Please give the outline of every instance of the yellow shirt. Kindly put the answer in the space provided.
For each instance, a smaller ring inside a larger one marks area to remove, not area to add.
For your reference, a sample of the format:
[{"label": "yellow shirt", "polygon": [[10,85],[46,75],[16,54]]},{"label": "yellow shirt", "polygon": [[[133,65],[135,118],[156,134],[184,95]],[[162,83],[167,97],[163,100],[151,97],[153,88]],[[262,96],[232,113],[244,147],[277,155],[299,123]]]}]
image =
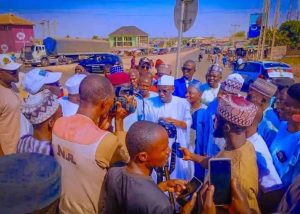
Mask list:
[{"label": "yellow shirt", "polygon": [[13,90],[0,85],[0,144],[5,155],[15,153],[17,144],[20,137],[20,119],[21,113],[20,109],[21,101],[17,94]]},{"label": "yellow shirt", "polygon": [[256,160],[256,154],[253,145],[247,141],[243,146],[237,149],[230,151],[223,150],[217,154],[217,158],[231,158],[231,163],[232,177],[237,178],[241,186],[245,193],[246,193],[249,205],[253,212],[260,213],[260,212],[256,197],[258,192],[258,170]]}]

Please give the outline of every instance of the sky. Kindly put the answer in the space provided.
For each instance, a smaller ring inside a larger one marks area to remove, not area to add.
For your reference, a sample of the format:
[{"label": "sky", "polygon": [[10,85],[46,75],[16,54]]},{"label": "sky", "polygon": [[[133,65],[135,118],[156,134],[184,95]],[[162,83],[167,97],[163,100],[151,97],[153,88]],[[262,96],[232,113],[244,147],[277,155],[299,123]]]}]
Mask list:
[{"label": "sky", "polygon": [[[174,8],[177,0],[47,0],[0,0],[0,13],[13,13],[27,19],[35,24],[34,31],[37,38],[42,38],[42,20],[48,20],[50,24],[50,36],[64,37],[68,35],[72,37],[86,38],[90,38],[94,35],[101,37],[106,37],[121,26],[126,26],[133,25],[148,33],[150,37],[176,37],[178,33],[174,23]],[[204,36],[225,37],[230,35],[235,32],[243,30],[247,31],[249,24],[249,17],[251,13],[262,12],[263,0],[198,0],[198,12],[193,25],[183,36]],[[282,23],[286,18],[290,0],[281,0],[281,6],[279,22]],[[276,0],[271,0],[270,24],[272,23],[275,11],[275,4]],[[294,0],[293,8],[297,8],[300,0]],[[54,23],[56,23],[56,30],[54,30]],[[45,35],[48,36],[47,30]]]}]

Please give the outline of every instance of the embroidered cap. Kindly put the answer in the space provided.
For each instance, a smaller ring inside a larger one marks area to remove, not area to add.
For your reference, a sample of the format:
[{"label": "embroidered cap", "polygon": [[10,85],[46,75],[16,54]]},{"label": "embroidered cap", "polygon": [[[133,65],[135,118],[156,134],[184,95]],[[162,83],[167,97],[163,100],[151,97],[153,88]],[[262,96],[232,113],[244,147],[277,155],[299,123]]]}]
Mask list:
[{"label": "embroidered cap", "polygon": [[230,74],[225,81],[221,83],[221,89],[229,93],[234,94],[239,94],[243,85],[244,81],[244,79],[240,74],[234,73],[235,74]]},{"label": "embroidered cap", "polygon": [[252,103],[246,100],[244,97],[233,95],[228,94],[221,97],[219,101],[218,110],[217,109],[218,114],[226,120],[232,123],[242,127],[246,127],[251,126],[256,115],[257,109],[257,107]]},{"label": "embroidered cap", "polygon": [[209,66],[207,73],[214,72],[218,72],[222,74],[223,73],[223,69],[220,65],[216,64],[212,64],[214,65]]},{"label": "embroidered cap", "polygon": [[275,95],[275,94],[277,90],[277,86],[266,80],[259,78],[257,78],[251,85],[250,87],[256,91],[269,98],[270,98]]},{"label": "embroidered cap", "polygon": [[24,115],[33,125],[35,124],[39,124],[45,121],[55,114],[58,108],[59,108],[59,104],[58,100],[55,95],[53,95],[50,91],[46,89],[34,95],[30,95],[25,101],[25,103],[21,105],[21,110]]},{"label": "embroidered cap", "polygon": [[19,69],[21,66],[21,64],[14,62],[14,61],[9,55],[5,54],[0,54],[0,69],[7,70],[13,70],[11,71]]}]

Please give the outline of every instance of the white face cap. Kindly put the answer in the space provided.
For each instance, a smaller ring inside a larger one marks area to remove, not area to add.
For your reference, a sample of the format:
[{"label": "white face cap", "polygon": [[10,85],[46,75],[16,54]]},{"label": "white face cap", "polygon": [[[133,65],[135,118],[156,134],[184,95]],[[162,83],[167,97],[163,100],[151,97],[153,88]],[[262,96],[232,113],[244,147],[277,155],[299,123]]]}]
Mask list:
[{"label": "white face cap", "polygon": [[72,76],[65,82],[65,85],[67,89],[69,94],[79,94],[79,88],[80,84],[82,81],[86,76],[87,75],[81,74],[76,74]]},{"label": "white face cap", "polygon": [[16,70],[20,68],[21,64],[14,62],[10,56],[6,54],[0,54],[0,69],[7,70]]},{"label": "white face cap", "polygon": [[60,80],[62,73],[60,72],[52,72],[43,70],[36,68],[27,73],[24,78],[23,85],[24,89],[31,94],[35,94],[38,93],[43,86],[43,85],[47,84],[54,83]]},{"label": "white face cap", "polygon": [[159,79],[158,80],[158,85],[170,86],[174,86],[174,80],[175,80],[173,76],[165,75],[164,75]]}]

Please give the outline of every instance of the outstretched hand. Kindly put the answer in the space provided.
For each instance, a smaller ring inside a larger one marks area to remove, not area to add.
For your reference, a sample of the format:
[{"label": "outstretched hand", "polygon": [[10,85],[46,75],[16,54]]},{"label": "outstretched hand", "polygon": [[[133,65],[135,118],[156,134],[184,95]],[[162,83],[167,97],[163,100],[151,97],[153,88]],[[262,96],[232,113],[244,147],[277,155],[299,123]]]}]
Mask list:
[{"label": "outstretched hand", "polygon": [[172,179],[170,180],[164,181],[158,184],[158,187],[164,192],[168,191],[171,192],[176,193],[174,194],[179,195],[186,187],[187,181],[178,179]]}]

